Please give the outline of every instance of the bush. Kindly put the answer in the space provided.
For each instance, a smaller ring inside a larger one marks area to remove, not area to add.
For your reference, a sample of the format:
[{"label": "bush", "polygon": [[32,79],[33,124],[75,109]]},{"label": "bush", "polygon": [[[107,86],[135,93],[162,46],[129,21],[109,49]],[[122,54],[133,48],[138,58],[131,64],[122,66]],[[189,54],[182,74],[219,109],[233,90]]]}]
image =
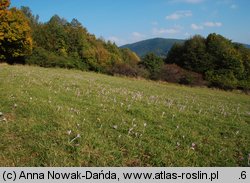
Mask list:
[{"label": "bush", "polygon": [[160,73],[160,79],[168,82],[177,83],[187,85],[192,85],[201,86],[206,85],[206,83],[203,79],[202,75],[197,73],[186,70],[174,64],[167,64],[163,66]]},{"label": "bush", "polygon": [[242,80],[238,82],[238,86],[237,89],[239,89],[246,93],[247,94],[249,94],[250,96],[250,81],[248,80]]},{"label": "bush", "polygon": [[125,63],[116,63],[111,69],[110,67],[109,73],[113,75],[117,75],[116,74],[120,75],[129,76],[136,77],[137,75],[137,70],[131,66]]},{"label": "bush", "polygon": [[208,71],[206,74],[206,80],[210,82],[209,86],[216,87],[227,90],[229,90],[237,88],[238,84],[238,81],[231,70],[223,70],[219,72]]},{"label": "bush", "polygon": [[140,67],[137,67],[136,71],[137,69],[137,77],[146,78],[144,79],[149,79],[150,78],[150,74],[149,71],[144,68]]},{"label": "bush", "polygon": [[150,79],[157,80],[159,79],[159,74],[162,67],[164,63],[162,58],[159,57],[153,53],[147,53],[149,54],[145,55],[140,64],[142,66],[149,71],[150,75]]},{"label": "bush", "polygon": [[33,51],[32,55],[26,57],[25,62],[26,64],[33,65],[37,65],[43,67],[56,67],[72,69],[73,68],[84,70],[88,69],[87,68],[86,64],[83,62],[82,62],[79,60],[68,57],[59,56],[54,53],[46,51],[45,49],[41,48],[35,48]]},{"label": "bush", "polygon": [[179,84],[188,85],[192,85],[194,80],[193,76],[191,75],[185,75],[185,76],[179,79]]}]

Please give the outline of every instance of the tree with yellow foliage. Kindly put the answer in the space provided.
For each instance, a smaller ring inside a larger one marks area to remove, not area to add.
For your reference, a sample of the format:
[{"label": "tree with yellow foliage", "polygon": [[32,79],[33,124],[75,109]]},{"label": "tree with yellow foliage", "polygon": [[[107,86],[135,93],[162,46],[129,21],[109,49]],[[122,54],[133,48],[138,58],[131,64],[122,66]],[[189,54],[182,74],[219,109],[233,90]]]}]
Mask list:
[{"label": "tree with yellow foliage", "polygon": [[13,8],[9,9],[10,1],[11,0],[0,0],[0,60],[3,60],[8,62],[12,62],[21,58],[31,53],[32,49],[32,44],[31,29],[29,25],[28,21],[24,14],[19,10],[15,8]]}]

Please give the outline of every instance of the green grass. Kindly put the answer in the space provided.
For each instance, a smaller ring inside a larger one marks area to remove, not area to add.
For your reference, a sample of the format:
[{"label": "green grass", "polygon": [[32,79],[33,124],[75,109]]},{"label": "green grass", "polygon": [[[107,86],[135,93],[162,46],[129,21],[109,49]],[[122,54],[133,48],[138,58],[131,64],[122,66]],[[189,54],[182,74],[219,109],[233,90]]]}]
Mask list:
[{"label": "green grass", "polygon": [[[3,114],[0,118],[0,166],[248,166],[248,155],[250,151],[250,97],[243,94],[203,88],[193,88],[171,84],[125,78],[113,77],[99,74],[72,70],[54,69],[48,69],[26,66],[10,66],[1,64],[0,69],[0,110]],[[196,144],[192,150],[192,143]],[[77,135],[81,136],[73,140]]]}]

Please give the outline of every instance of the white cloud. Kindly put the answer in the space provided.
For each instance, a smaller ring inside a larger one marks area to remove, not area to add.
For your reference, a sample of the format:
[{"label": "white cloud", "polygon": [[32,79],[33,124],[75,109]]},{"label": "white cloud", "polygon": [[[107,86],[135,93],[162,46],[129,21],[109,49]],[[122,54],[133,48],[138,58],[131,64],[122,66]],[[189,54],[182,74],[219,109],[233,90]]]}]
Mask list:
[{"label": "white cloud", "polygon": [[196,4],[204,2],[206,0],[172,0],[169,2],[179,3],[183,3]]},{"label": "white cloud", "polygon": [[162,28],[158,29],[159,28],[154,28],[153,31],[153,35],[158,36],[158,35],[169,34],[176,34],[180,32],[180,29],[178,28],[174,28],[166,29]]},{"label": "white cloud", "polygon": [[206,27],[221,27],[222,25],[222,23],[220,22],[204,22],[204,23],[197,25],[199,24],[193,24],[195,23],[191,24],[191,28],[194,30],[202,30]]},{"label": "white cloud", "polygon": [[205,22],[203,25],[207,27],[221,27],[222,25],[222,23],[220,22]]},{"label": "white cloud", "polygon": [[131,39],[130,37],[131,41],[129,42],[135,42],[140,41],[146,38],[146,35],[143,34],[138,32],[133,32],[131,35]]},{"label": "white cloud", "polygon": [[133,37],[138,38],[144,38],[146,36],[138,32],[133,32],[132,35]]},{"label": "white cloud", "polygon": [[170,15],[166,16],[166,19],[169,20],[177,20],[181,18],[188,17],[192,16],[192,12],[188,10],[189,11],[177,11]]},{"label": "white cloud", "polygon": [[191,28],[194,30],[201,30],[205,28],[201,25],[193,24],[191,24]]}]

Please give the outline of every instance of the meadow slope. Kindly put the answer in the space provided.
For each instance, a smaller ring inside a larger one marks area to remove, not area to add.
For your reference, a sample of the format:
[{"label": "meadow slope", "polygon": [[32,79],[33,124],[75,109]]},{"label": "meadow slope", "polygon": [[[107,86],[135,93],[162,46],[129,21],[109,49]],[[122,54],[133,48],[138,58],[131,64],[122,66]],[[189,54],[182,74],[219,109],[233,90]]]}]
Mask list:
[{"label": "meadow slope", "polygon": [[11,66],[0,64],[0,166],[248,166],[248,158],[250,151],[250,96],[242,94],[202,88],[194,88],[165,83],[159,83],[150,81],[127,78],[113,77],[94,73],[60,69],[49,69],[27,66]]}]

